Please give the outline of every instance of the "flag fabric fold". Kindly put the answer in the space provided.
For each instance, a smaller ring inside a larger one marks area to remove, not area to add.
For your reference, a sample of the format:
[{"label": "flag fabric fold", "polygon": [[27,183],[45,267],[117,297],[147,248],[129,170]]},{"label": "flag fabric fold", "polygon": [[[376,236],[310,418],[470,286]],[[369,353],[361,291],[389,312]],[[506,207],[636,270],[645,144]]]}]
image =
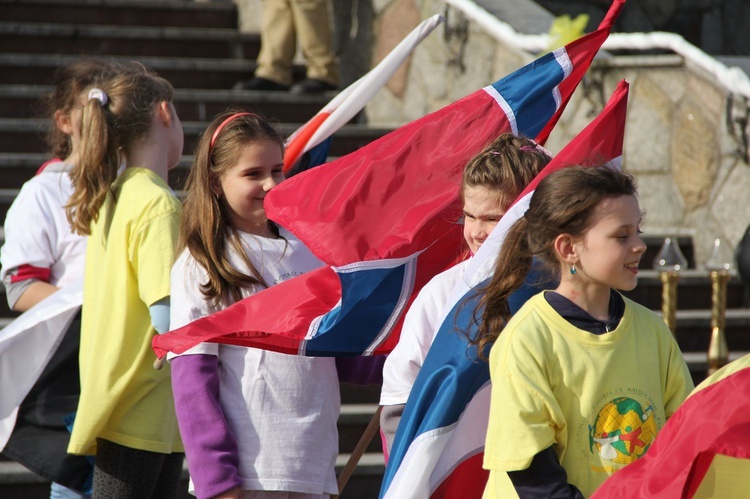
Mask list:
[{"label": "flag fabric fold", "polygon": [[284,173],[290,172],[306,153],[316,158],[311,162],[315,165],[324,163],[330,143],[330,139],[333,134],[362,110],[369,100],[383,87],[419,44],[428,35],[445,19],[437,13],[417,25],[388,55],[366,74],[340,92],[312,118],[288,138],[284,159]]},{"label": "flag fabric fold", "polygon": [[[615,0],[602,28],[527,65],[508,76],[440,110],[405,125],[345,157],[290,178],[270,192],[266,199],[267,216],[290,231],[330,268],[339,280],[327,279],[319,286],[310,286],[313,279],[323,276],[334,277],[328,270],[291,279],[237,303],[227,309],[155,338],[153,347],[160,357],[168,351],[179,353],[202,341],[224,342],[306,355],[376,354],[389,352],[396,343],[405,310],[428,279],[458,262],[463,250],[458,193],[462,171],[468,160],[504,131],[539,138],[559,118],[563,107],[601,46],[624,0]],[[287,309],[280,314],[273,302],[281,297]],[[306,299],[318,292],[323,299]]]},{"label": "flag fabric fold", "polygon": [[488,364],[478,359],[475,347],[469,345],[462,331],[476,332],[471,318],[479,298],[476,290],[481,287],[481,280],[489,278],[503,241],[509,229],[526,211],[530,198],[539,182],[551,173],[571,165],[593,166],[611,162],[617,165],[622,154],[628,90],[628,84],[622,80],[599,116],[562,150],[521,194],[468,265],[464,275],[469,282],[476,283],[479,278],[480,287],[460,282],[443,314],[444,319],[419,373],[405,407],[394,442],[381,489],[381,498],[421,497],[444,498],[455,497],[454,491],[462,489],[461,498],[481,498],[488,475],[481,467],[490,403],[490,376]]}]

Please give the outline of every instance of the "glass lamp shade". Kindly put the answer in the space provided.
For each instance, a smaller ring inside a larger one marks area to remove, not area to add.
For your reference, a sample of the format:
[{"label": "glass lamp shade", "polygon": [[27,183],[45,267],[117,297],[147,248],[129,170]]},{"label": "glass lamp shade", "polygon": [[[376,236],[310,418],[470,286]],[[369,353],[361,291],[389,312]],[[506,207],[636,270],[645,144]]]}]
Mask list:
[{"label": "glass lamp shade", "polygon": [[687,268],[687,260],[680,250],[677,240],[669,237],[665,239],[659,252],[653,262],[653,268],[658,271],[665,272],[678,272]]},{"label": "glass lamp shade", "polygon": [[732,251],[726,243],[720,238],[716,238],[713,243],[711,254],[705,265],[708,271],[725,271],[731,274],[736,274],[736,267],[733,256]]}]

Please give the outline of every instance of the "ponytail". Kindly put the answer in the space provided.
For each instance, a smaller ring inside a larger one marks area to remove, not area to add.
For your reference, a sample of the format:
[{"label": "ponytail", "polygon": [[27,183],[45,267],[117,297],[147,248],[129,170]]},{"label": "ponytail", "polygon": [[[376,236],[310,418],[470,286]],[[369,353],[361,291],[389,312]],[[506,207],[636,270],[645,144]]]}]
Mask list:
[{"label": "ponytail", "polygon": [[81,120],[81,135],[78,160],[70,173],[73,182],[74,192],[68,203],[67,216],[74,232],[83,235],[89,235],[91,223],[97,220],[99,210],[105,199],[111,185],[117,177],[117,171],[122,159],[110,125],[110,121],[106,115],[109,111],[100,99],[90,98],[83,108]]},{"label": "ponytail", "polygon": [[477,345],[480,359],[486,360],[486,346],[495,341],[511,317],[511,312],[509,306],[509,298],[511,294],[521,287],[531,267],[532,257],[527,240],[528,222],[522,217],[510,229],[503,244],[495,266],[495,271],[491,280],[480,292],[482,296],[473,313],[473,322],[477,327],[477,334],[473,338],[467,330],[463,331],[471,344]]},{"label": "ponytail", "polygon": [[83,107],[80,127],[81,137],[78,154],[79,158],[71,173],[74,191],[66,207],[66,215],[74,232],[83,235],[91,235],[91,224],[97,220],[99,211],[105,200],[112,184],[116,180],[118,171],[132,145],[149,133],[157,105],[162,102],[171,102],[175,93],[170,83],[136,62],[123,63],[113,63],[96,87],[89,90],[89,99]]}]

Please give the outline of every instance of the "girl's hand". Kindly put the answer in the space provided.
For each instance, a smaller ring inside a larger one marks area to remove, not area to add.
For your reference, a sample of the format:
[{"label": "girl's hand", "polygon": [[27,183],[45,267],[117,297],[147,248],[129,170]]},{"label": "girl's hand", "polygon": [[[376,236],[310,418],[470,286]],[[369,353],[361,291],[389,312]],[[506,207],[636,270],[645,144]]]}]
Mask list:
[{"label": "girl's hand", "polygon": [[240,487],[236,487],[218,495],[212,499],[241,499],[243,494],[242,495],[242,490]]}]

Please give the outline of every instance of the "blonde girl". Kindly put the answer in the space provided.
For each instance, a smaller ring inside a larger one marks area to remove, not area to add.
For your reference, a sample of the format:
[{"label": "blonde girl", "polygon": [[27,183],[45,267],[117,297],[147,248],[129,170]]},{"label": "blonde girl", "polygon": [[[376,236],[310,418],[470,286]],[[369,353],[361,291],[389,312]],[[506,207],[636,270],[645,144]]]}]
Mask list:
[{"label": "blonde girl", "polygon": [[[331,358],[304,358],[251,348],[209,343],[200,345],[171,360],[175,402],[194,492],[200,498],[324,498],[337,493],[334,467],[338,446],[336,425],[340,403],[335,359]],[[283,180],[283,140],[265,119],[248,112],[229,113],[217,116],[200,139],[186,187],[187,192],[180,232],[180,255],[172,270],[171,329],[178,328],[268,287],[323,265],[296,238],[267,219],[264,207],[265,195]]]},{"label": "blonde girl", "polygon": [[[94,497],[135,498],[168,498],[177,496],[183,458],[171,392],[170,369],[154,370],[151,340],[155,332],[168,330],[169,273],[176,249],[180,204],[167,183],[168,171],[180,161],[183,144],[183,128],[172,103],[173,89],[169,83],[135,62],[117,65],[115,74],[89,90],[82,112],[78,161],[71,172],[74,190],[66,209],[70,224],[77,233],[88,236],[86,257],[80,355],[81,397],[68,451],[73,454],[96,455],[93,489]],[[119,177],[118,170],[123,163],[126,167]]]}]

